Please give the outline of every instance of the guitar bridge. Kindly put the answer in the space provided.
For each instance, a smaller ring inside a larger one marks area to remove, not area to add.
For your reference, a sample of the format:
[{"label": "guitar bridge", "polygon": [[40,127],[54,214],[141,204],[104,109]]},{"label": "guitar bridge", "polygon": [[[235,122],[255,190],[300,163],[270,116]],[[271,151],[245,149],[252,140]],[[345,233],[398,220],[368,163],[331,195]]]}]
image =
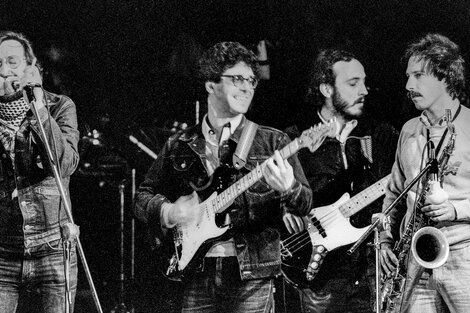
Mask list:
[{"label": "guitar bridge", "polygon": [[293,256],[289,249],[286,248],[282,242],[281,240],[281,258],[284,260],[289,258],[293,258],[291,257]]}]

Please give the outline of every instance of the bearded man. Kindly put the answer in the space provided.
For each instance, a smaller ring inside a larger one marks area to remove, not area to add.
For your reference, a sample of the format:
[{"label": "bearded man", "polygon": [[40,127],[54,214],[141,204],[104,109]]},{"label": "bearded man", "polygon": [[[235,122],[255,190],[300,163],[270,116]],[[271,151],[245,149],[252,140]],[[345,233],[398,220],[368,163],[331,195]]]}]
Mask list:
[{"label": "bearded man", "polygon": [[[364,113],[365,98],[368,94],[365,71],[363,66],[352,53],[340,50],[329,49],[320,51],[314,63],[309,90],[313,117],[302,121],[287,130],[289,134],[295,134],[297,129],[303,129],[307,126],[336,119],[337,125],[337,134],[332,138],[327,138],[314,153],[305,150],[299,152],[299,158],[313,193],[312,209],[334,203],[346,192],[353,196],[389,174],[393,163],[393,157],[399,133],[389,124],[374,119]],[[306,286],[297,286],[299,293],[303,312],[371,312],[374,305],[375,276],[374,251],[365,244],[351,255],[347,255],[348,244],[327,253],[318,269],[307,268],[308,272],[314,270],[317,276]],[[380,204],[377,200],[351,217],[351,224],[356,227],[364,227],[370,224],[372,214],[380,211]],[[290,214],[285,214],[284,221],[286,228],[291,233],[301,231],[305,227],[300,219]],[[351,236],[346,230],[341,236]],[[287,306],[295,308],[295,304]]]}]

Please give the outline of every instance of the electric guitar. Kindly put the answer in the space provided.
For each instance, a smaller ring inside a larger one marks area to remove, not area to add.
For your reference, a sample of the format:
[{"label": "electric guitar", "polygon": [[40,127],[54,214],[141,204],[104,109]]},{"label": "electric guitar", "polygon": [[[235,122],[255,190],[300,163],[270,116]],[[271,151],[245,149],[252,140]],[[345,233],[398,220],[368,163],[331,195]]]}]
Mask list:
[{"label": "electric guitar", "polygon": [[[233,235],[229,230],[231,225],[226,223],[227,212],[234,200],[263,177],[263,170],[269,159],[257,166],[246,175],[225,189],[222,183],[224,177],[213,177],[218,175],[218,170],[213,174],[212,179],[215,191],[204,201],[198,205],[200,219],[188,224],[178,224],[169,230],[170,234],[167,235],[159,251],[156,251],[158,256],[157,265],[165,277],[171,280],[180,281],[188,274],[199,268],[205,255],[215,242],[227,240]],[[295,139],[279,151],[283,160],[287,159],[300,149],[305,147],[309,148],[312,152],[316,150],[327,136],[333,136],[336,127],[334,121],[327,124],[319,124],[303,132],[300,137]],[[219,176],[227,176],[227,172]]]},{"label": "electric guitar", "polygon": [[350,224],[349,219],[352,215],[358,212],[373,202],[385,193],[385,187],[390,178],[390,174],[373,184],[350,199],[348,193],[343,194],[335,203],[325,206],[312,209],[308,216],[304,217],[304,222],[307,228],[301,232],[291,235],[287,238],[281,241],[282,272],[287,281],[297,286],[306,286],[316,275],[319,271],[324,258],[328,252],[345,245],[356,242],[366,231],[369,227],[359,228],[355,228]]}]

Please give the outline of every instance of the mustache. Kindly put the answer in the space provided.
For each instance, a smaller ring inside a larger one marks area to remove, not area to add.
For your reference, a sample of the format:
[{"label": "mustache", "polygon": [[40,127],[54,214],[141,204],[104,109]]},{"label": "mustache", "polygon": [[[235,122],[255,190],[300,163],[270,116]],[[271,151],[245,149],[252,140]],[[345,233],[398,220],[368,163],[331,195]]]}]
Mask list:
[{"label": "mustache", "polygon": [[414,97],[418,97],[422,96],[419,92],[409,91],[408,94],[407,93],[409,99],[413,99]]}]

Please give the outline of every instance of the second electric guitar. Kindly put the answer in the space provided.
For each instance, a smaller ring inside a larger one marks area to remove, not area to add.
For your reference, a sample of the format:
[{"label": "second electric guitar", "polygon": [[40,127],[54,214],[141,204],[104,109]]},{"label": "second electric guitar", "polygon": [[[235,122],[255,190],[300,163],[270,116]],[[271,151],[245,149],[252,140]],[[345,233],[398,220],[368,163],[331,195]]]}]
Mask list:
[{"label": "second electric guitar", "polygon": [[[350,244],[355,242],[364,234],[368,227],[360,228],[356,228],[351,225],[349,221],[350,216],[358,212],[377,199],[385,193],[385,187],[390,177],[390,174],[373,184],[350,199],[349,194],[345,193],[342,197],[333,204],[313,209],[305,219],[307,229],[298,233],[292,235],[281,241],[281,247],[282,267],[284,276],[287,280],[296,285],[307,285],[308,281],[313,280],[315,276],[319,271],[324,258],[328,252],[345,245]],[[308,266],[311,266],[311,270],[307,271]]]}]

